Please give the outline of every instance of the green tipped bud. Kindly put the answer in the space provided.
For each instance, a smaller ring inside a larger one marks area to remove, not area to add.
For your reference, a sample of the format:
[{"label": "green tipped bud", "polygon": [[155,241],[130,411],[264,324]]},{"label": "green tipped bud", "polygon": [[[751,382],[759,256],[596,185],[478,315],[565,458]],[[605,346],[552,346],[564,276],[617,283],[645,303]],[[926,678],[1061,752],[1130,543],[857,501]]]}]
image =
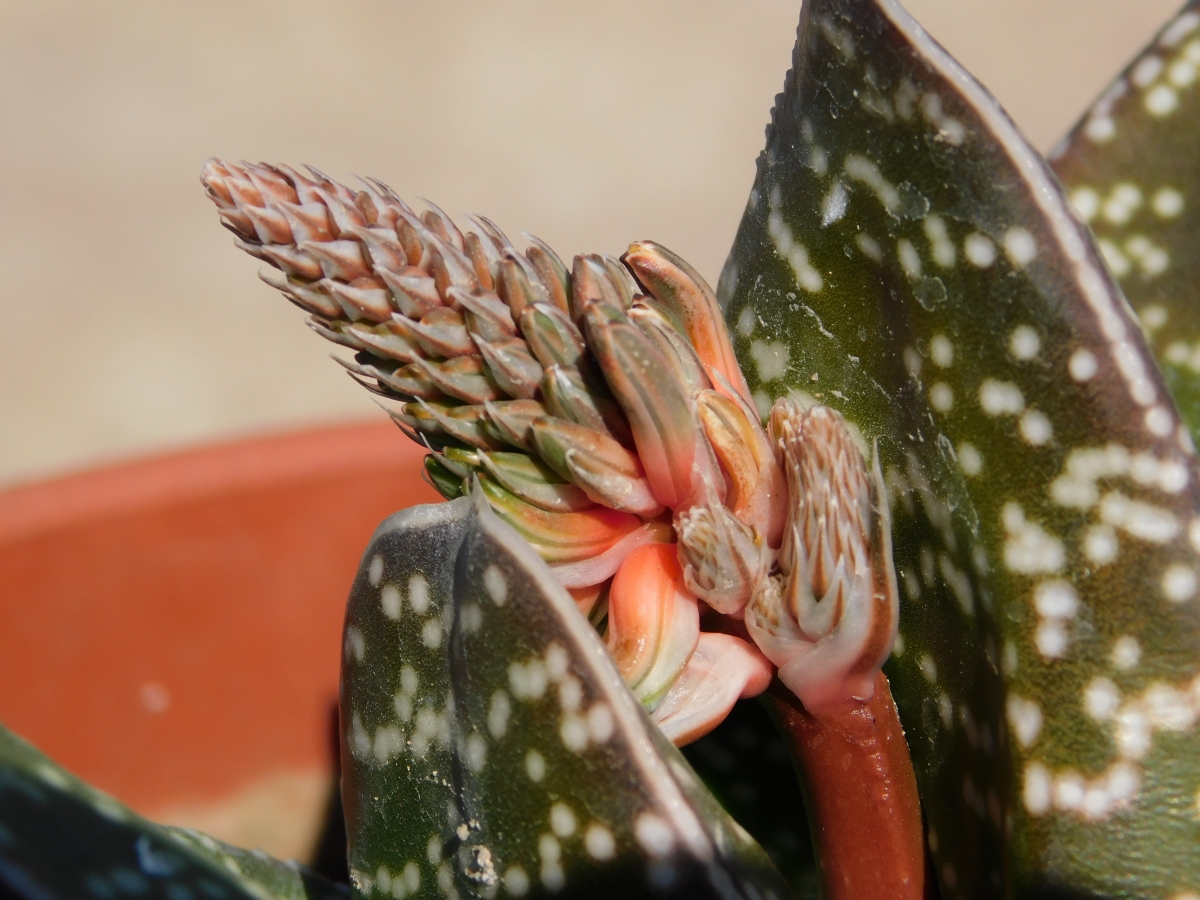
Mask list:
[{"label": "green tipped bud", "polygon": [[599,556],[642,525],[635,516],[598,506],[580,512],[550,512],[532,505],[486,476],[478,476],[481,488],[495,511],[532,545],[547,563],[571,563]]},{"label": "green tipped bud", "polygon": [[[433,401],[445,400],[445,395],[438,385],[426,377],[423,371],[414,364],[399,366],[394,362],[359,353],[358,358],[363,362],[353,362],[337,359],[339,363],[352,372],[367,378],[373,378],[381,385],[398,395],[415,397]],[[373,364],[365,361],[372,360]]]},{"label": "green tipped bud", "polygon": [[428,454],[424,459],[424,474],[427,480],[441,496],[448,500],[453,500],[468,493],[467,484],[434,456]]},{"label": "green tipped bud", "polygon": [[644,241],[632,244],[622,259],[649,294],[661,303],[684,327],[701,360],[719,371],[749,403],[753,401],[737,362],[721,310],[714,293],[701,276],[683,259],[655,242]]},{"label": "green tipped bud", "polygon": [[[367,350],[374,355],[404,363],[412,363],[424,356],[407,324],[401,324],[394,319],[380,324],[354,323],[339,321],[327,323],[327,329],[334,331],[340,336],[355,341],[360,345],[358,349]],[[339,338],[329,338],[340,342]],[[324,331],[318,331],[326,336]]]},{"label": "green tipped bud", "polygon": [[698,355],[685,335],[679,331],[661,310],[649,303],[639,302],[628,310],[629,317],[647,336],[673,367],[677,378],[691,393],[713,387]]},{"label": "green tipped bud", "polygon": [[462,312],[467,330],[472,336],[488,341],[498,341],[514,337],[517,331],[513,317],[507,305],[495,293],[481,290],[469,293],[453,287],[448,293],[451,304]]},{"label": "green tipped bud", "polygon": [[684,582],[690,590],[720,613],[731,615],[741,610],[750,599],[756,587],[767,575],[772,557],[762,538],[741,522],[722,504],[693,506],[675,517],[675,525],[679,538],[679,559],[683,569]]},{"label": "green tipped bud", "polygon": [[354,320],[364,319],[373,322],[382,322],[390,319],[394,311],[392,306],[390,293],[383,283],[371,277],[362,277],[349,284],[344,284],[334,280],[327,280],[327,290],[342,307],[348,317]]},{"label": "green tipped bud", "polygon": [[[486,242],[475,233],[471,232],[464,237],[464,252],[472,262],[475,277],[482,290],[495,291],[496,283],[492,272],[493,254],[489,253],[490,241]],[[498,256],[494,263],[498,265]]]},{"label": "green tipped bud", "polygon": [[536,452],[532,429],[532,422],[548,413],[542,404],[534,400],[511,400],[484,403],[490,421],[495,431],[508,444],[532,453]]},{"label": "green tipped bud", "polygon": [[520,318],[520,329],[533,354],[544,367],[559,365],[578,367],[586,355],[586,346],[583,336],[565,312],[550,304],[536,304],[526,307]]},{"label": "green tipped bud", "polygon": [[344,311],[339,303],[326,292],[321,280],[314,282],[302,282],[292,279],[281,272],[265,269],[258,272],[261,280],[283,292],[290,301],[306,311],[327,320],[335,319],[343,315]]},{"label": "green tipped bud", "polygon": [[481,355],[455,357],[439,361],[419,360],[414,364],[424,376],[446,394],[471,404],[478,404],[503,397],[504,393],[496,383],[484,363]]},{"label": "green tipped bud", "polygon": [[549,303],[564,313],[569,313],[571,291],[570,274],[560,257],[540,239],[530,234],[524,235],[533,245],[526,250],[526,257],[537,272],[540,280],[547,290]]},{"label": "green tipped bud", "polygon": [[517,255],[509,249],[499,267],[499,292],[510,311],[514,320],[518,319],[526,308],[532,304],[550,302],[551,298],[550,292],[542,283],[537,272],[526,259]]},{"label": "green tipped bud", "polygon": [[632,434],[623,413],[613,398],[600,393],[586,382],[577,369],[556,365],[546,369],[541,384],[544,403],[552,415],[608,435],[627,447],[633,446]]},{"label": "green tipped bud", "polygon": [[494,380],[507,395],[517,398],[532,399],[538,392],[542,378],[542,366],[529,353],[526,343],[518,338],[510,338],[492,343],[476,336],[475,342]]},{"label": "green tipped bud", "polygon": [[687,508],[712,496],[722,501],[725,491],[725,483],[711,450],[698,425],[689,392],[674,374],[674,369],[654,344],[620,309],[606,302],[593,302],[588,306],[585,318],[589,341],[607,381],[630,424],[638,454],[654,494],[662,504],[673,509]]},{"label": "green tipped bud", "polygon": [[597,254],[578,255],[574,258],[572,272],[572,303],[571,316],[576,322],[582,318],[589,304],[595,301],[602,301],[613,305],[618,309],[624,309],[632,297],[614,277],[603,257]]},{"label": "green tipped bud", "polygon": [[788,507],[787,488],[783,473],[776,461],[770,440],[763,429],[756,412],[741,402],[730,398],[716,391],[702,391],[696,395],[698,417],[706,435],[727,477],[729,489],[726,505],[744,523],[756,529],[773,548],[779,545]]},{"label": "green tipped bud", "polygon": [[446,435],[471,447],[483,450],[497,450],[505,448],[506,442],[497,434],[489,421],[484,407],[472,405],[452,406],[418,400],[414,410],[414,404],[405,404],[404,413],[417,420],[419,431],[428,431],[427,423],[431,418],[437,427],[437,433]]},{"label": "green tipped bud", "polygon": [[620,671],[636,697],[651,711],[659,704],[684,668],[696,647],[700,635],[697,599],[682,588],[682,576],[672,545],[650,544],[639,547],[629,554],[614,579],[609,595],[608,646]]},{"label": "green tipped bud", "polygon": [[442,466],[460,479],[468,481],[482,468],[479,450],[450,446],[446,446],[437,457]]},{"label": "green tipped bud", "polygon": [[403,315],[411,319],[418,320],[428,313],[442,306],[442,301],[437,292],[435,281],[420,269],[413,267],[408,267],[397,273],[384,269],[379,271],[379,275],[391,291],[394,305]]},{"label": "green tipped bud", "polygon": [[455,357],[475,353],[475,347],[467,330],[461,313],[448,307],[440,307],[428,313],[418,321],[407,320],[407,323],[416,341],[426,354],[433,357]]},{"label": "green tipped bud", "polygon": [[519,497],[541,509],[554,512],[578,512],[596,505],[581,488],[562,478],[543,462],[523,453],[502,452],[482,453],[478,453],[479,464],[500,484]]},{"label": "green tipped bud", "polygon": [[659,514],[663,508],[651,492],[637,457],[607,435],[562,419],[547,417],[533,421],[533,433],[538,453],[555,471],[577,484],[596,502],[610,507],[649,517]]}]

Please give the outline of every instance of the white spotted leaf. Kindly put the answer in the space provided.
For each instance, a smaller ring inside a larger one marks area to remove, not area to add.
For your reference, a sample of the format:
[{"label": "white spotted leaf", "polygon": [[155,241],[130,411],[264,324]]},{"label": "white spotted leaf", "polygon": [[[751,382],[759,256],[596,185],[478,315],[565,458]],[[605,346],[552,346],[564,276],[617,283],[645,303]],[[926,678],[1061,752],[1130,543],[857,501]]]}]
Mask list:
[{"label": "white spotted leaf", "polygon": [[1032,896],[1060,890],[1100,896],[1165,896],[1200,886],[1196,793],[1200,786],[1200,705],[1192,688],[1200,671],[1200,596],[1197,584],[1200,498],[1194,449],[1143,336],[1088,229],[1074,217],[1054,175],[995,102],[894,0],[813,0],[804,6],[793,65],[776,106],[754,186],[718,291],[746,374],[764,413],[773,398],[793,392],[840,409],[878,451],[889,489],[901,599],[900,641],[887,667],[917,771],[942,896]]},{"label": "white spotted leaf", "polygon": [[1140,320],[1193,439],[1200,435],[1200,246],[1200,96],[1200,2],[1192,0],[1108,88],[1051,156],[1052,166],[1066,188],[1075,210],[1095,232],[1110,268]]},{"label": "white spotted leaf", "polygon": [[199,900],[349,900],[348,888],[328,881],[301,866],[276,860],[259,851],[252,852],[232,847],[201,833],[152,823],[63,770],[30,745],[0,725],[0,896],[30,900],[112,900],[123,896],[160,900]]},{"label": "white spotted leaf", "polygon": [[[342,690],[343,778],[351,878],[362,895],[414,892],[463,896],[540,896],[560,892],[563,897],[790,897],[791,891],[757,844],[727,815],[630,694],[596,632],[535,551],[478,496],[398,512],[380,527],[367,550],[348,605]],[[400,603],[383,600],[389,587],[400,590]]]}]

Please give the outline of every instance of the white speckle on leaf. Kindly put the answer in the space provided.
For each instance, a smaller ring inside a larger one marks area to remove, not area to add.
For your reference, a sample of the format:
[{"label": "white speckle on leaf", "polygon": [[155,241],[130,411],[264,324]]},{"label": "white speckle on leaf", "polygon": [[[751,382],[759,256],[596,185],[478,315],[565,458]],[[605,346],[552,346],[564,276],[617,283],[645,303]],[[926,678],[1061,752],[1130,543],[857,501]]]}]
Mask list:
[{"label": "white speckle on leaf", "polygon": [[996,260],[996,248],[992,241],[984,235],[976,232],[967,236],[964,242],[964,254],[971,263],[979,268],[989,268]]},{"label": "white speckle on leaf", "polygon": [[762,381],[767,382],[780,379],[787,373],[790,355],[789,347],[784,341],[772,341],[756,340],[751,343],[750,349],[751,355],[756,365],[759,376]]},{"label": "white speckle on leaf", "polygon": [[1159,84],[1146,93],[1143,102],[1147,110],[1153,115],[1161,118],[1170,115],[1178,108],[1179,102],[1178,93],[1171,86],[1164,84]]},{"label": "white speckle on leaf", "polygon": [[1069,359],[1068,368],[1071,377],[1078,382],[1085,382],[1091,379],[1097,372],[1098,364],[1096,357],[1090,350],[1080,348],[1073,353]]},{"label": "white speckle on leaf", "polygon": [[410,607],[419,615],[423,615],[429,609],[430,601],[427,581],[421,573],[415,573],[410,577],[408,585],[408,599]]},{"label": "white speckle on leaf", "polygon": [[1020,745],[1025,748],[1030,747],[1040,734],[1043,722],[1043,718],[1041,710],[1037,703],[1016,695],[1009,695],[1006,705],[1007,719]]},{"label": "white speckle on leaf", "polygon": [[1163,592],[1167,599],[1174,603],[1186,602],[1195,596],[1197,585],[1196,572],[1194,568],[1180,564],[1173,564],[1166,569],[1162,579],[1162,586]]},{"label": "white speckle on leaf", "polygon": [[1100,524],[1090,527],[1084,536],[1084,551],[1089,560],[1098,565],[1103,565],[1113,562],[1118,555],[1119,547],[1115,531],[1109,526]]},{"label": "white speckle on leaf", "polygon": [[585,849],[592,858],[601,861],[611,859],[615,853],[615,840],[611,830],[598,823],[592,823],[586,830],[584,838]]},{"label": "white speckle on leaf", "polygon": [[1011,382],[1000,381],[990,378],[983,381],[979,390],[980,405],[985,413],[992,416],[1019,414],[1024,408],[1024,398],[1019,388]]},{"label": "white speckle on leaf", "polygon": [[388,584],[384,585],[380,593],[380,600],[382,609],[386,617],[392,620],[398,620],[401,610],[401,595],[399,589],[394,585]]},{"label": "white speckle on leaf", "polygon": [[490,701],[487,722],[488,732],[497,740],[505,735],[511,711],[511,704],[506,692],[499,689],[493,693]]},{"label": "white speckle on leaf", "polygon": [[960,465],[964,473],[969,476],[974,476],[979,474],[982,469],[982,457],[977,449],[972,443],[964,442],[958,446],[957,452]]},{"label": "white speckle on leaf", "polygon": [[848,204],[848,196],[844,186],[840,180],[835,182],[833,186],[827,194],[822,203],[822,228],[839,221],[844,215]]},{"label": "white speckle on leaf", "polygon": [[1032,234],[1024,228],[1015,225],[1007,230],[1003,240],[1006,254],[1013,266],[1019,269],[1023,268],[1037,256],[1037,244]]},{"label": "white speckle on leaf", "polygon": [[1141,660],[1141,647],[1137,639],[1128,635],[1119,638],[1114,644],[1112,652],[1112,663],[1118,670],[1127,671],[1136,667]]},{"label": "white speckle on leaf", "polygon": [[953,408],[954,398],[953,391],[947,383],[943,382],[936,382],[931,387],[929,393],[929,398],[931,406],[937,411],[941,413],[949,412]]},{"label": "white speckle on leaf", "polygon": [[913,279],[919,278],[922,273],[922,264],[920,256],[911,242],[906,239],[900,239],[897,243],[897,254],[901,267],[908,278]]},{"label": "white speckle on leaf", "polygon": [[568,805],[560,801],[552,805],[550,812],[550,819],[551,829],[558,838],[567,838],[574,834],[577,826],[575,815]]},{"label": "white speckle on leaf", "polygon": [[667,822],[655,814],[646,812],[639,815],[635,823],[635,836],[638,842],[650,856],[658,858],[666,856],[671,850],[674,844],[674,836]]},{"label": "white speckle on leaf", "polygon": [[1048,418],[1038,410],[1030,409],[1023,414],[1019,421],[1019,431],[1026,442],[1033,446],[1042,446],[1048,442],[1052,436],[1052,427]]},{"label": "white speckle on leaf", "polygon": [[526,772],[531,781],[535,782],[539,782],[544,778],[546,771],[546,767],[544,757],[534,749],[527,752],[525,759],[525,766]]},{"label": "white speckle on leaf", "polygon": [[485,569],[483,577],[485,590],[494,603],[499,607],[503,607],[507,599],[507,581],[502,571],[492,563]]},{"label": "white speckle on leaf", "polygon": [[1036,330],[1028,325],[1019,325],[1010,333],[1009,342],[1009,352],[1016,360],[1026,361],[1036,358],[1041,348],[1041,340]]},{"label": "white speckle on leaf", "polygon": [[1115,684],[1108,678],[1097,676],[1090,681],[1084,690],[1083,706],[1088,715],[1096,721],[1104,722],[1112,719],[1120,706],[1120,694]]}]

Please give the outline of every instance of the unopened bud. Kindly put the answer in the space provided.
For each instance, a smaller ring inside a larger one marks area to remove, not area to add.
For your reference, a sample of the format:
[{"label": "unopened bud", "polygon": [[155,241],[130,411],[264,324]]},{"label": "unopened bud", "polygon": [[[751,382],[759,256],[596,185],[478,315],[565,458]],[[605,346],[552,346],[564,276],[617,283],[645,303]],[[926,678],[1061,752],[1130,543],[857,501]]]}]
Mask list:
[{"label": "unopened bud", "polygon": [[675,526],[679,536],[679,557],[686,586],[716,611],[728,615],[736,613],[749,601],[756,586],[766,575],[769,565],[770,555],[762,539],[720,503],[693,507],[676,516]]},{"label": "unopened bud", "polygon": [[762,650],[779,668],[779,677],[811,711],[846,708],[872,699],[876,674],[891,651],[897,630],[898,597],[891,555],[890,516],[877,460],[870,472],[840,413],[821,405],[804,411],[790,401],[780,400],[772,412],[771,424],[781,463],[787,477],[792,510],[779,557],[781,576],[764,582],[746,610],[746,628]]},{"label": "unopened bud", "polygon": [[624,561],[613,582],[609,595],[608,646],[618,667],[634,694],[648,709],[653,710],[663,698],[691,657],[699,639],[699,616],[696,598],[682,588],[681,574],[674,547],[666,544],[648,544],[635,549]]}]

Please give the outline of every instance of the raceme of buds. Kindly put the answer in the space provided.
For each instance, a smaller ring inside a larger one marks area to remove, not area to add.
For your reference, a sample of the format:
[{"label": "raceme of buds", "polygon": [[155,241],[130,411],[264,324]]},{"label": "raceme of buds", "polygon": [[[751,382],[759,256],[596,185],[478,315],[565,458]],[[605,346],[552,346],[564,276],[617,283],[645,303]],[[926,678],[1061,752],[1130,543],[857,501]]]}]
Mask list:
[{"label": "raceme of buds", "polygon": [[[461,497],[476,482],[496,513],[532,545],[585,612],[607,595],[607,643],[635,693],[676,741],[690,741],[716,725],[737,698],[765,690],[772,666],[755,645],[726,634],[700,634],[698,598],[718,613],[740,619],[754,597],[751,634],[800,698],[829,699],[815,685],[860,696],[860,663],[890,649],[885,623],[894,630],[894,588],[881,594],[879,573],[886,570],[886,514],[861,474],[862,460],[849,442],[807,449],[808,432],[837,432],[780,412],[771,439],[758,419],[713,292],[687,263],[652,241],[632,244],[625,256],[579,255],[568,265],[536,237],[523,253],[489,220],[473,216],[466,231],[434,205],[419,213],[377,180],[348,188],[314,169],[208,161],[201,180],[239,247],[274,267],[261,277],[308,313],[311,329],[355,354],[341,363],[362,386],[400,406],[388,412],[409,437],[430,448],[424,472],[445,498]],[[885,594],[893,605],[890,617],[874,608]],[[780,574],[768,579],[778,549]]]},{"label": "raceme of buds", "polygon": [[[642,540],[671,541],[670,514],[731,495],[734,515],[776,546],[780,527],[772,527],[772,511],[782,498],[782,480],[760,423],[738,406],[713,412],[722,389],[740,399],[747,393],[712,291],[686,263],[655,243],[634,243],[623,260],[595,254],[577,256],[569,266],[536,237],[523,253],[488,219],[474,217],[465,231],[435,205],[419,213],[379,181],[344,186],[316,170],[209,160],[201,179],[238,246],[274,267],[262,277],[308,313],[313,331],[355,353],[341,363],[361,385],[400,406],[389,413],[409,436],[431,448],[426,475],[443,496],[458,497],[475,477],[499,514],[532,542],[570,588],[589,587],[612,575],[621,558]],[[745,573],[718,574],[711,560],[704,569],[716,581],[741,581]],[[751,442],[748,454],[734,448],[738,440]]]},{"label": "raceme of buds", "polygon": [[870,472],[841,415],[825,406],[804,410],[792,401],[782,400],[772,409],[770,427],[793,500],[778,561],[780,574],[762,583],[744,614],[747,630],[761,649],[779,668],[779,678],[812,711],[842,709],[871,700],[878,670],[891,651],[897,628],[898,596],[891,554],[890,517],[877,461]]}]

